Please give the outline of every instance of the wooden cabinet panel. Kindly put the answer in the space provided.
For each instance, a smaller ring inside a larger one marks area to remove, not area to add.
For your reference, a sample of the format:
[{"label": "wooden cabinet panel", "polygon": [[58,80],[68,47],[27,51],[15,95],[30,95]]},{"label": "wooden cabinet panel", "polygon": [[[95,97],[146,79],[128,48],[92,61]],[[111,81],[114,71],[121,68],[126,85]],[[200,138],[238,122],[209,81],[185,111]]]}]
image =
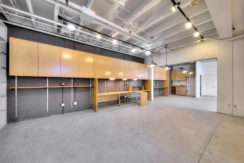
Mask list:
[{"label": "wooden cabinet panel", "polygon": [[154,80],[166,80],[166,70],[164,68],[160,67],[154,67]]},{"label": "wooden cabinet panel", "polygon": [[125,67],[125,78],[128,79],[147,79],[149,78],[149,74],[147,65],[139,63],[128,61],[124,61]]},{"label": "wooden cabinet panel", "polygon": [[96,78],[108,78],[123,79],[124,77],[124,61],[119,59],[112,58],[98,55],[94,55],[94,59],[95,75]]},{"label": "wooden cabinet panel", "polygon": [[33,42],[15,38],[10,37],[9,42],[9,48],[10,52],[9,61],[9,75],[12,76],[38,76],[38,43]]},{"label": "wooden cabinet panel", "polygon": [[39,43],[39,76],[57,77],[60,77],[61,75],[61,48],[59,47]]},{"label": "wooden cabinet panel", "polygon": [[180,71],[182,70],[172,70],[171,73],[171,80],[176,81],[182,80],[186,80],[186,76]]},{"label": "wooden cabinet panel", "polygon": [[182,80],[186,80],[186,77],[194,77],[195,75],[195,70],[191,69],[187,69],[187,71],[191,71],[194,73],[192,74],[186,73],[182,73],[182,71],[180,70],[172,70],[171,73],[171,80],[175,81],[179,80],[177,81]]},{"label": "wooden cabinet panel", "polygon": [[93,54],[87,53],[69,49],[63,48],[62,47],[61,54],[61,73],[63,77],[85,78],[93,78],[94,76],[93,68],[94,56]]}]

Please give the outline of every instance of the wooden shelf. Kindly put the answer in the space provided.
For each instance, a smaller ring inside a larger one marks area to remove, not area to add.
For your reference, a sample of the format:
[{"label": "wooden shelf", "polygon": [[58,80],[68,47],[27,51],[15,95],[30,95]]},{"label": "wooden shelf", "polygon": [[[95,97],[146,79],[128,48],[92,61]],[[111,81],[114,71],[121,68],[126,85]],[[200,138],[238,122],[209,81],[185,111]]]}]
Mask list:
[{"label": "wooden shelf", "polygon": [[88,88],[93,86],[91,85],[78,85],[76,86],[47,86],[49,87],[45,86],[31,86],[27,87],[26,85],[26,87],[22,86],[18,87],[8,87],[8,89],[17,89],[15,88],[20,89],[39,89],[54,88],[84,88],[88,87]]},{"label": "wooden shelf", "polygon": [[154,87],[154,89],[161,89],[159,88],[165,89],[163,88],[167,88],[169,87],[164,87],[160,86],[158,87]]}]

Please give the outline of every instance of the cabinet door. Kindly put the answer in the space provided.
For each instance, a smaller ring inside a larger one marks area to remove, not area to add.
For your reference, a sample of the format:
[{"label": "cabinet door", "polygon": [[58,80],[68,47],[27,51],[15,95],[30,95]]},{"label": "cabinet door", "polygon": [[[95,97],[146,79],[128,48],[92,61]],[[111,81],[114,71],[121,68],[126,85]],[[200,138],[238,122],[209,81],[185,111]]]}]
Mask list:
[{"label": "cabinet door", "polygon": [[171,80],[176,81],[182,80],[186,80],[186,76],[180,71],[182,70],[172,70],[171,73]]},{"label": "cabinet door", "polygon": [[95,73],[95,77],[98,78],[108,78],[123,79],[124,77],[124,64],[123,60],[117,59],[114,58],[97,55],[94,56]]},{"label": "cabinet door", "polygon": [[9,49],[10,53],[9,60],[9,75],[12,76],[38,76],[38,43],[30,41],[23,40],[10,37],[9,42]]},{"label": "cabinet door", "polygon": [[166,70],[161,67],[154,67],[154,80],[166,80]]},{"label": "cabinet door", "polygon": [[62,47],[61,54],[61,60],[62,66],[61,70],[63,78],[64,77],[85,78],[92,78],[94,77],[93,68],[93,54],[87,53],[69,49],[63,48]]},{"label": "cabinet door", "polygon": [[135,62],[125,61],[124,60],[125,74],[125,78],[128,79],[136,79],[137,78],[137,74],[135,73],[137,73],[136,69],[137,70],[136,64],[133,63]]},{"label": "cabinet door", "polygon": [[77,65],[76,77],[83,78],[94,78],[94,56],[93,54],[79,51],[76,56],[76,67]]},{"label": "cabinet door", "polygon": [[244,59],[244,39],[240,39],[233,42],[233,114],[237,116],[241,116],[244,117],[244,102],[243,98],[244,88],[243,84],[244,78],[244,72],[243,74],[244,67],[244,63],[243,65]]},{"label": "cabinet door", "polygon": [[59,47],[39,43],[39,76],[56,77],[60,77],[61,75],[61,48]]}]

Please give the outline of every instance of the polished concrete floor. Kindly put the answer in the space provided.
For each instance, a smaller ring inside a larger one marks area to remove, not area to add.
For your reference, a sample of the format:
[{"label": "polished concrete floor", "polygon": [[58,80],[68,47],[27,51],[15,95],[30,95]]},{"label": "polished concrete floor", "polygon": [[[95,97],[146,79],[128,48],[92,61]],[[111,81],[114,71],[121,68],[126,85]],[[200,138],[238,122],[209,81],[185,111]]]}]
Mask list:
[{"label": "polished concrete floor", "polygon": [[[244,118],[233,117],[203,110],[213,110],[207,107],[213,107],[211,99],[205,100],[190,98],[183,100],[185,97],[172,96],[168,98],[164,97],[155,98],[155,101],[151,102],[146,107],[140,107],[136,104],[127,104],[120,107],[115,106],[103,107],[97,114],[90,110],[53,116],[9,124],[0,131],[0,163],[70,163],[76,162],[81,163],[165,163],[235,163],[244,163]],[[174,101],[170,107],[169,101]],[[191,101],[191,105],[187,103]]]}]

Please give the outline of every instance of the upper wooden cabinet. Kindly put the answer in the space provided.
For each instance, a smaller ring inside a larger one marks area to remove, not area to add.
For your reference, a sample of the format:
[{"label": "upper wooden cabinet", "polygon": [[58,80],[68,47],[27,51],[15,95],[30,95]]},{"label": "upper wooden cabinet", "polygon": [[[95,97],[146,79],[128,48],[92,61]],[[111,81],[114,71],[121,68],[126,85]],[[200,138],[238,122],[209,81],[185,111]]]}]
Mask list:
[{"label": "upper wooden cabinet", "polygon": [[154,70],[154,80],[166,80],[166,70],[164,68],[160,67],[155,67],[153,68]]},{"label": "upper wooden cabinet", "polygon": [[191,69],[187,69],[188,71],[192,71],[194,73],[192,74],[186,73],[182,73],[182,70],[172,70],[171,73],[171,80],[175,81],[186,80],[187,77],[194,77],[195,75],[195,71]]},{"label": "upper wooden cabinet", "polygon": [[186,76],[183,74],[181,70],[172,70],[171,73],[171,80],[176,81],[182,80],[186,80]]},{"label": "upper wooden cabinet", "polygon": [[57,77],[61,77],[61,48],[59,47],[49,45],[45,44],[39,43],[39,76]]},{"label": "upper wooden cabinet", "polygon": [[64,77],[84,78],[92,78],[94,77],[93,64],[94,61],[93,54],[83,52],[69,49],[63,48],[61,50],[61,75]]},{"label": "upper wooden cabinet", "polygon": [[124,61],[122,60],[109,57],[102,56],[98,55],[94,55],[94,62],[95,74],[95,78],[108,78],[123,79],[124,77]]},{"label": "upper wooden cabinet", "polygon": [[149,75],[147,74],[149,74],[147,65],[139,63],[128,61],[124,61],[125,65],[125,78],[128,79],[148,79]]},{"label": "upper wooden cabinet", "polygon": [[9,60],[9,75],[12,76],[38,76],[38,43],[10,37],[9,42],[9,49],[10,53]]}]

